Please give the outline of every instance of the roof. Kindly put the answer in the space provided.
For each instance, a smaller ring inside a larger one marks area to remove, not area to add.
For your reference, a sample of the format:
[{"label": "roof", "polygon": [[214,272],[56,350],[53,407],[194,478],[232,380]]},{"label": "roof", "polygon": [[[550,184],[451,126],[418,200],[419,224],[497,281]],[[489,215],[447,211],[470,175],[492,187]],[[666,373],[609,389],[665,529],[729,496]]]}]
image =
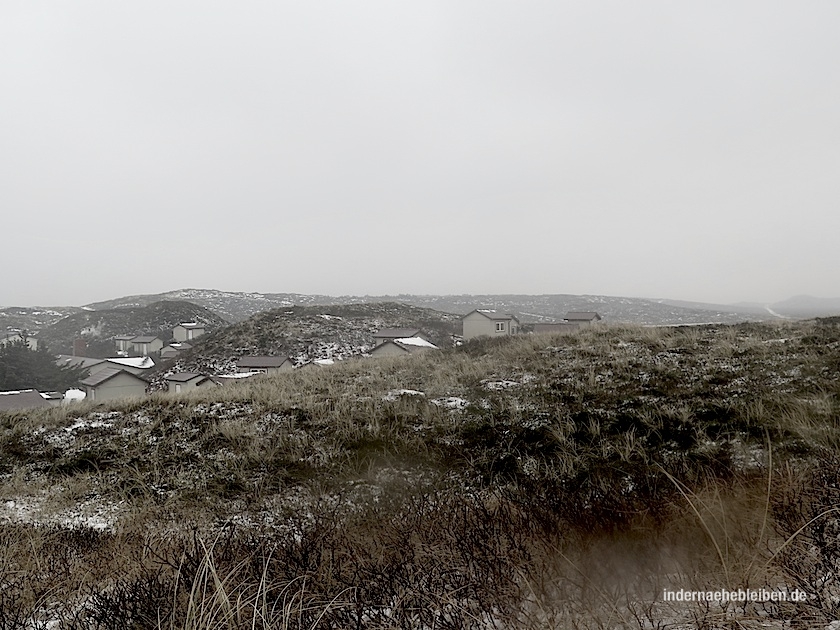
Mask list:
[{"label": "roof", "polygon": [[426,340],[420,337],[411,336],[413,337],[394,339],[395,343],[402,345],[420,347],[433,349],[437,349],[437,346]]},{"label": "roof", "polygon": [[519,322],[518,318],[510,314],[504,314],[492,309],[475,309],[461,318],[465,318],[473,313],[478,313],[494,321],[506,321],[513,320]]},{"label": "roof", "polygon": [[131,340],[132,343],[150,343],[154,341],[160,339],[154,335],[148,335],[146,336],[140,336],[132,337]]},{"label": "roof", "polygon": [[565,317],[566,320],[574,321],[578,321],[582,320],[586,321],[599,320],[601,319],[600,315],[596,312],[568,312]]},{"label": "roof", "polygon": [[390,339],[415,337],[422,332],[416,328],[382,328],[373,335],[374,338],[390,338]]},{"label": "roof", "polygon": [[166,379],[167,381],[180,382],[188,382],[197,378],[199,379],[206,380],[209,378],[199,373],[185,372],[180,372],[167,376]]},{"label": "roof", "polygon": [[176,327],[180,326],[186,329],[201,329],[205,328],[205,325],[197,322],[183,322],[176,325]]},{"label": "roof", "polygon": [[65,355],[59,354],[55,363],[61,367],[79,367],[88,368],[101,363],[105,361],[103,359]]},{"label": "roof", "polygon": [[51,406],[43,396],[35,389],[28,389],[26,390],[19,390],[0,392],[0,412],[45,407]]},{"label": "roof", "polygon": [[264,368],[279,367],[289,360],[286,356],[246,356],[238,358],[237,363],[237,367]]},{"label": "roof", "polygon": [[81,381],[80,384],[84,386],[94,387],[98,386],[116,376],[120,374],[125,374],[144,383],[147,381],[132,373],[120,368],[104,368],[95,374]]},{"label": "roof", "polygon": [[114,340],[129,341],[133,340],[137,336],[135,335],[131,335],[127,334],[125,335],[118,335],[114,337]]},{"label": "roof", "polygon": [[154,361],[149,357],[131,357],[129,358],[107,358],[108,362],[124,366],[142,369],[149,369],[155,366]]},{"label": "roof", "polygon": [[409,353],[432,349],[438,349],[435,345],[430,343],[424,339],[417,337],[410,337],[412,338],[391,339],[386,341],[372,350],[371,353],[381,352],[380,349],[390,344],[393,345],[402,350]]}]

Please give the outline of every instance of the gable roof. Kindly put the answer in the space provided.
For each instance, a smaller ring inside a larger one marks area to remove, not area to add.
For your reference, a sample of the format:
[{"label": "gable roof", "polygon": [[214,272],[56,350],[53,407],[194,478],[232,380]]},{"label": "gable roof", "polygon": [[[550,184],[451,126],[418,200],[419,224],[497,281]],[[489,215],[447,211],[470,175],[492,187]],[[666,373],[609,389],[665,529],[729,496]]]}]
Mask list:
[{"label": "gable roof", "polygon": [[191,380],[200,379],[200,383],[210,379],[208,377],[199,373],[185,372],[180,372],[167,376],[165,380],[179,383],[183,383],[191,381]]},{"label": "gable roof", "polygon": [[517,317],[511,314],[502,314],[493,309],[475,309],[461,318],[463,319],[474,313],[478,313],[491,320],[496,321],[508,321],[512,320],[520,323]]},{"label": "gable roof", "polygon": [[197,322],[182,322],[176,326],[174,328],[178,328],[179,325],[182,328],[204,328],[204,324],[200,324]]},{"label": "gable roof", "polygon": [[262,368],[270,368],[282,366],[285,362],[289,361],[288,357],[282,356],[246,356],[238,358],[237,362],[237,367]]},{"label": "gable roof", "polygon": [[160,339],[154,335],[146,335],[144,336],[138,336],[131,338],[131,343],[150,343],[154,341]]},{"label": "gable roof", "polygon": [[60,354],[57,355],[56,364],[62,367],[76,367],[89,368],[99,364],[105,361],[105,359],[101,359],[85,357],[80,357]]},{"label": "gable roof", "polygon": [[131,367],[139,369],[149,369],[155,366],[154,361],[149,357],[145,356],[146,357],[111,358],[105,359],[110,363],[128,367]]},{"label": "gable roof", "polygon": [[80,384],[84,386],[96,387],[120,374],[125,374],[141,382],[145,385],[146,381],[140,377],[132,373],[120,368],[104,368],[95,374],[81,381]]},{"label": "gable roof", "polygon": [[419,348],[438,349],[436,345],[421,337],[411,336],[413,337],[395,339],[394,342],[399,345]]},{"label": "gable roof", "polygon": [[45,407],[51,406],[44,397],[35,389],[29,389],[27,390],[17,390],[4,392],[0,392],[0,412]]},{"label": "gable roof", "polygon": [[566,320],[573,321],[586,321],[601,320],[600,315],[596,312],[568,312],[565,317]]},{"label": "gable roof", "polygon": [[116,335],[114,338],[115,341],[129,341],[133,340],[136,336],[137,335],[125,334],[123,335]]},{"label": "gable roof", "polygon": [[382,328],[373,335],[374,338],[388,338],[390,339],[415,337],[422,332],[416,328]]},{"label": "gable roof", "polygon": [[371,353],[382,352],[381,348],[390,345],[394,346],[405,352],[410,353],[433,349],[438,349],[438,347],[422,338],[418,337],[409,337],[411,338],[389,339],[372,350]]}]

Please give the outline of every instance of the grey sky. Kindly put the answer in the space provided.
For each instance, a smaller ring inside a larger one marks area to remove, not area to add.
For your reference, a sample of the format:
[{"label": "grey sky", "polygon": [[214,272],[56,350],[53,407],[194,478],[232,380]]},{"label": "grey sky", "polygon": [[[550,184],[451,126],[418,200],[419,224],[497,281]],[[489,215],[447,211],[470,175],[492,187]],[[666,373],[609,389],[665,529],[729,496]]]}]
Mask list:
[{"label": "grey sky", "polygon": [[774,301],[800,293],[838,297],[840,214],[840,2],[393,2],[40,2],[5,0],[0,5],[0,206],[3,210],[0,305],[77,304],[124,295],[193,287],[254,291],[342,294],[425,293],[581,293],[721,301]]}]

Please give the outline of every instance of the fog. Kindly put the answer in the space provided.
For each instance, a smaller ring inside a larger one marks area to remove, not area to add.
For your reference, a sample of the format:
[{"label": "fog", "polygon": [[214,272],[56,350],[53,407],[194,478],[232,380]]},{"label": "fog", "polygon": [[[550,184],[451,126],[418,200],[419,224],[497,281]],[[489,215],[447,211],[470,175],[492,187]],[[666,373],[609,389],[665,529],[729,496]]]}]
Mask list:
[{"label": "fog", "polygon": [[229,290],[334,294],[569,293],[657,297],[715,302],[775,301],[797,294],[838,297],[840,166],[839,4],[831,2],[793,3],[454,2],[180,3],[36,3],[8,0],[0,5],[0,197],[4,217],[0,253],[0,305],[77,305],[118,296],[193,287]]}]

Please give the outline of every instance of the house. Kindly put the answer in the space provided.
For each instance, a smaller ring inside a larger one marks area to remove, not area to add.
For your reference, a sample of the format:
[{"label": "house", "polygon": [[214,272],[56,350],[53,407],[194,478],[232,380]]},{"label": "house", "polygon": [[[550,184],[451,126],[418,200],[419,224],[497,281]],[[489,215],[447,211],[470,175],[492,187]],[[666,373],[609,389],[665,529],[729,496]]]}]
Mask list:
[{"label": "house", "polygon": [[38,342],[36,337],[23,331],[12,330],[0,333],[0,346],[21,342],[25,342],[29,349],[33,350],[37,350],[38,346]]},{"label": "house", "polygon": [[280,356],[247,356],[241,357],[237,360],[237,372],[241,373],[252,372],[267,374],[272,374],[294,370],[294,365],[288,357]]},{"label": "house", "polygon": [[537,323],[533,324],[533,330],[534,334],[547,334],[570,333],[576,331],[579,327],[577,323],[569,322],[560,322],[558,323]]},{"label": "house", "polygon": [[419,337],[426,337],[418,328],[384,328],[373,334],[376,347],[388,341],[392,341],[396,339]]},{"label": "house", "polygon": [[519,332],[520,322],[515,316],[508,314],[503,314],[491,309],[476,309],[462,317],[463,331],[463,340],[467,340],[483,336],[496,337],[514,335]]},{"label": "house", "polygon": [[61,367],[82,367],[86,372],[87,377],[105,369],[112,368],[123,369],[137,375],[141,374],[154,367],[155,363],[151,358],[146,356],[140,357],[116,357],[101,359],[63,355],[58,355],[55,363]]},{"label": "house", "polygon": [[134,336],[131,341],[132,347],[131,352],[136,355],[145,356],[155,353],[159,353],[163,346],[163,341],[156,336],[150,335],[146,336]]},{"label": "house", "polygon": [[396,356],[400,356],[439,349],[433,344],[421,337],[410,337],[390,340],[376,346],[370,353],[370,357]]},{"label": "house", "polygon": [[602,319],[597,312],[568,312],[565,317],[565,321],[576,324],[579,326],[586,326],[591,325]]},{"label": "house", "polygon": [[215,386],[215,381],[209,377],[198,373],[186,372],[182,372],[167,376],[166,379],[170,393],[180,393],[202,387]]},{"label": "house", "polygon": [[183,352],[192,348],[191,344],[184,342],[174,342],[161,349],[159,355],[161,359],[170,359],[174,358]]},{"label": "house", "polygon": [[190,341],[204,334],[205,334],[205,325],[195,322],[184,322],[177,325],[173,328],[173,337],[176,342]]},{"label": "house", "polygon": [[25,410],[37,408],[43,408],[51,406],[47,399],[35,389],[28,389],[26,390],[17,390],[0,392],[0,412],[9,411]]},{"label": "house", "polygon": [[146,392],[147,382],[138,376],[118,367],[109,367],[99,371],[80,382],[85,390],[87,400],[99,402],[123,398],[144,396]]},{"label": "house", "polygon": [[119,335],[114,337],[115,344],[117,352],[127,355],[132,351],[132,341],[137,335]]}]

